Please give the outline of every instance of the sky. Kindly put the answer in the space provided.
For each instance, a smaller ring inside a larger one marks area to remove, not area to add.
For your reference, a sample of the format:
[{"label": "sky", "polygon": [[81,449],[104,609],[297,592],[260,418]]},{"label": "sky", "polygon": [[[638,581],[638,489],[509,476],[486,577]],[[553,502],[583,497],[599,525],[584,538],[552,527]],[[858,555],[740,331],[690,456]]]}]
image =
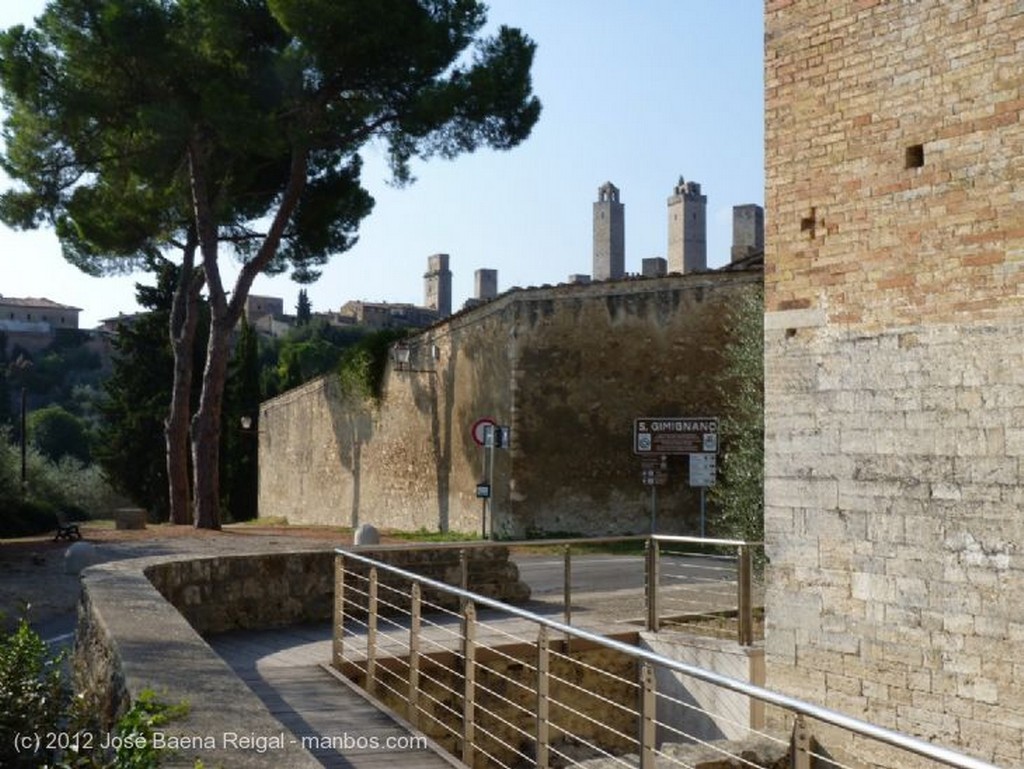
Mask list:
[{"label": "sky", "polygon": [[[616,184],[625,208],[626,272],[640,272],[642,259],[667,254],[667,201],[680,177],[699,183],[707,197],[708,267],[718,267],[730,261],[732,206],[753,203],[763,205],[763,0],[647,0],[633,4],[617,0],[489,0],[489,23],[520,27],[538,44],[532,83],[544,109],[530,138],[509,152],[482,149],[451,161],[439,159],[413,163],[414,184],[399,189],[389,184],[389,172],[377,145],[364,149],[363,183],[377,201],[371,215],[361,223],[357,245],[332,259],[317,282],[306,287],[314,312],[336,310],[348,300],[423,304],[427,257],[439,253],[449,253],[455,311],[474,293],[474,271],[483,268],[498,270],[498,290],[564,282],[569,275],[592,273],[592,205],[603,182]],[[135,284],[152,282],[148,274],[97,278],[87,276],[63,260],[58,242],[51,231],[15,232],[0,223],[0,296],[43,297],[81,309],[80,327],[92,328],[105,318],[136,311]],[[285,276],[257,279],[251,293],[284,298],[285,312],[294,312],[300,286]],[[44,7],[43,0],[0,2],[0,27],[31,23]],[[0,171],[0,188],[12,185]]]}]

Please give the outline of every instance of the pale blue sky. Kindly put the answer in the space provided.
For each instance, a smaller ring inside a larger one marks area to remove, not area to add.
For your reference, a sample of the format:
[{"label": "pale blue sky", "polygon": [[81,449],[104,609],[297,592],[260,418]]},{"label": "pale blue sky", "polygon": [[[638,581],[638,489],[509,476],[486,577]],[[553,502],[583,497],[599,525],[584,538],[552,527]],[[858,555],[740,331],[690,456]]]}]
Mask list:
[{"label": "pale blue sky", "polygon": [[[666,255],[667,231],[666,200],[680,176],[700,183],[708,199],[708,262],[713,268],[729,261],[732,206],[763,201],[763,0],[648,0],[632,3],[615,0],[490,0],[490,20],[522,27],[538,44],[533,87],[545,106],[539,123],[526,143],[507,153],[483,151],[451,161],[415,163],[416,184],[399,190],[387,186],[387,171],[372,147],[365,154],[364,182],[378,202],[353,249],[334,258],[319,281],[307,289],[315,311],[338,309],[347,299],[421,303],[428,255],[450,253],[455,309],[473,294],[473,273],[479,267],[499,270],[499,289],[564,282],[570,274],[592,272],[592,207],[599,185],[611,180],[620,190],[625,209],[627,272],[639,272],[642,258]],[[134,283],[150,279],[144,274],[123,278],[89,278],[65,263],[52,233],[15,233],[0,225],[0,294],[11,297],[40,296],[82,308],[82,327],[92,327],[102,318],[135,310]],[[0,3],[0,27],[29,22],[43,9],[42,0]],[[257,280],[253,293],[284,297],[286,311],[293,312],[299,287],[286,277]]]}]

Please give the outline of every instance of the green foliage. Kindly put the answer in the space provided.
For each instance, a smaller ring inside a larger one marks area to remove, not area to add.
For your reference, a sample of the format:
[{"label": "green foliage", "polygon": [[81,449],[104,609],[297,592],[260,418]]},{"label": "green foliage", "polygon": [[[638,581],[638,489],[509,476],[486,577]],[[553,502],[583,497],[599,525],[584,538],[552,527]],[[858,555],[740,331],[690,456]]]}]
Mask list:
[{"label": "green foliage", "polygon": [[132,704],[131,708],[119,719],[115,732],[121,737],[120,744],[115,752],[113,762],[107,765],[114,769],[151,769],[160,765],[167,754],[167,750],[153,747],[153,733],[159,727],[163,727],[172,720],[184,717],[189,713],[189,707],[186,702],[171,706],[158,700],[155,692],[145,689]]},{"label": "green foliage", "polygon": [[24,536],[54,531],[56,510],[77,511],[77,517],[91,517],[100,515],[123,504],[113,491],[100,469],[93,465],[85,465],[67,456],[56,463],[49,461],[31,446],[26,453],[27,487],[23,493],[21,482],[21,447],[12,441],[9,430],[0,430],[0,510],[4,511],[0,519],[0,537]]},{"label": "green foliage", "polygon": [[719,464],[720,476],[710,495],[720,514],[715,535],[759,542],[763,540],[764,524],[763,503],[764,469],[763,290],[757,289],[734,305],[727,326],[730,337],[724,349],[725,365],[719,388],[721,400],[728,405],[720,425],[721,455]]},{"label": "green foliage", "polygon": [[422,528],[416,531],[390,531],[386,534],[392,538],[406,541],[419,542],[435,542],[478,541],[480,537],[476,535],[447,531],[449,532],[430,531],[425,528]]},{"label": "green foliage", "polygon": [[[137,302],[148,311],[121,324],[113,343],[114,357],[112,374],[104,384],[104,397],[98,407],[102,417],[102,424],[94,453],[112,485],[136,505],[147,510],[158,520],[166,520],[169,514],[166,446],[164,427],[170,408],[174,363],[168,332],[171,306],[179,275],[178,267],[168,262],[161,262],[153,267],[157,275],[156,286],[136,285]],[[200,362],[207,324],[201,322],[193,355]],[[198,382],[194,382],[193,399],[198,398]]]},{"label": "green foliage", "polygon": [[260,381],[265,398],[273,396],[337,369],[344,352],[367,334],[366,329],[359,327],[336,327],[321,321],[313,321],[307,325],[296,327],[261,353],[261,366]]},{"label": "green foliage", "polygon": [[[238,521],[254,519],[257,515],[258,479],[258,417],[261,398],[258,338],[244,316],[230,369],[223,410],[221,469],[222,506],[227,520]],[[241,427],[243,417],[251,421],[248,428]]]},{"label": "green foliage", "polygon": [[395,342],[407,337],[409,332],[405,329],[386,329],[369,334],[347,350],[341,358],[339,369],[339,377],[343,391],[353,396],[371,399],[379,402],[382,397],[383,382],[390,351]]},{"label": "green foliage", "polygon": [[[0,220],[17,229],[53,225],[67,259],[90,274],[143,264],[164,251],[198,239],[212,318],[204,390],[192,426],[197,526],[218,528],[218,442],[228,343],[256,275],[287,271],[301,284],[317,279],[321,265],[354,245],[359,224],[372,211],[373,199],[361,185],[362,146],[375,141],[386,146],[395,181],[409,182],[411,158],[453,157],[483,147],[510,149],[528,137],[541,112],[530,83],[535,44],[519,30],[506,27],[483,37],[486,7],[475,0],[241,0],[158,2],[132,0],[50,0],[32,30],[17,26],[0,33],[0,84],[5,146],[0,165],[19,185],[0,194]],[[221,280],[218,253],[223,242],[243,264],[232,289]]]},{"label": "green foliage", "polygon": [[305,289],[299,289],[298,298],[296,308],[296,325],[301,326],[308,325],[311,319],[312,313],[312,306]]},{"label": "green foliage", "polygon": [[154,730],[188,714],[187,702],[172,706],[159,701],[153,691],[144,690],[113,728],[115,749],[104,748],[103,730],[95,723],[94,714],[80,697],[73,697],[65,678],[65,655],[52,653],[23,617],[14,630],[0,636],[0,767],[20,768],[51,767],[55,769],[157,769],[168,756],[168,750],[153,748]]},{"label": "green foliage", "polygon": [[54,405],[32,411],[28,417],[28,432],[33,444],[42,455],[53,462],[57,462],[65,457],[70,457],[84,463],[90,462],[90,450],[89,439],[85,425],[81,420],[60,406]]},{"label": "green foliage", "polygon": [[63,657],[50,655],[45,644],[23,617],[13,632],[0,636],[0,767],[39,767],[40,755],[15,740],[21,735],[47,734],[62,731],[63,719],[70,702],[70,692],[62,677],[61,668]]}]

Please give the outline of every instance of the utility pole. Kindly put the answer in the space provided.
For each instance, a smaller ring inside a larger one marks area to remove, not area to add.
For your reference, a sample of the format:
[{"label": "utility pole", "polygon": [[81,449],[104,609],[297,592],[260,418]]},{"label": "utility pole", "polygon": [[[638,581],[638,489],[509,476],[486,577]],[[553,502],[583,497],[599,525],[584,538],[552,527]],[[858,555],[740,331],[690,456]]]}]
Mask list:
[{"label": "utility pole", "polygon": [[21,457],[21,486],[23,496],[27,494],[27,421],[26,417],[27,407],[27,388],[23,386],[21,390],[20,413]]}]

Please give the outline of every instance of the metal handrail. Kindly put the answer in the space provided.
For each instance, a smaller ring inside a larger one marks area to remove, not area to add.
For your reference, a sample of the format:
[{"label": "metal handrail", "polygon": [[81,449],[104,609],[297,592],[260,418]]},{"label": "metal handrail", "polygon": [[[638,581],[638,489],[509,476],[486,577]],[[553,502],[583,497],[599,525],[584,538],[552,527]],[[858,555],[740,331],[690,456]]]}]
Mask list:
[{"label": "metal handrail", "polygon": [[[599,645],[690,677],[755,699],[877,741],[959,769],[1000,769],[995,765],[838,712],[676,660],[580,628],[574,627],[490,598],[396,567],[383,563],[350,549],[338,548],[334,552],[343,558],[349,558],[375,569],[385,570],[411,582],[454,595],[467,604],[482,605],[528,621],[557,632]],[[342,629],[336,626],[333,631],[337,635]]]},{"label": "metal handrail", "polygon": [[[565,561],[563,579],[563,612],[565,625],[572,625],[572,547],[634,542],[647,544],[644,567],[646,572],[644,591],[645,607],[645,627],[651,631],[659,631],[661,622],[661,592],[659,588],[659,552],[662,544],[677,544],[736,549],[737,569],[737,643],[749,647],[754,641],[751,548],[763,546],[762,542],[677,535],[656,535],[619,535],[596,537],[562,538],[495,542],[488,540],[460,541],[429,543],[430,550],[459,550],[463,588],[467,587],[468,571],[468,552],[498,546],[526,549],[533,548],[562,548]],[[424,543],[412,543],[354,546],[349,549],[353,552],[368,551],[386,553],[422,550]]]}]

